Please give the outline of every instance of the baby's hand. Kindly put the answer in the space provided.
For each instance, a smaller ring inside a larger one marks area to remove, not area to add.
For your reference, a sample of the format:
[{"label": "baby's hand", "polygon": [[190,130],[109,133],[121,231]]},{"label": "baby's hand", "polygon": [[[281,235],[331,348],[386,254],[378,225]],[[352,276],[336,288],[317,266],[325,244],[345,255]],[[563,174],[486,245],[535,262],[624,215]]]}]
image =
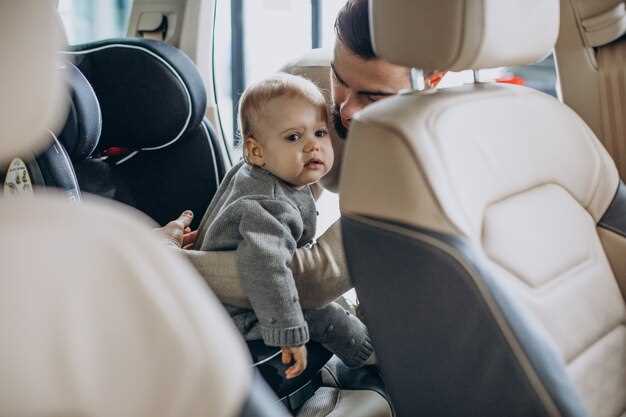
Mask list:
[{"label": "baby's hand", "polygon": [[285,372],[287,379],[291,379],[296,377],[302,373],[306,369],[307,365],[307,351],[305,346],[291,347],[281,347],[282,355],[282,364],[288,365],[293,362],[295,362],[292,366],[288,368]]}]

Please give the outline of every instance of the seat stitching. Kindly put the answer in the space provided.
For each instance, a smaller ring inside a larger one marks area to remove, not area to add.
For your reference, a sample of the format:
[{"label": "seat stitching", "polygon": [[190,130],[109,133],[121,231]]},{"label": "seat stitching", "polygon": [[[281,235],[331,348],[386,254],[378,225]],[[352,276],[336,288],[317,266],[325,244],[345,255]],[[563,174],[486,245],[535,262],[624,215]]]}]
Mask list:
[{"label": "seat stitching", "polygon": [[[570,266],[566,267],[560,271],[556,273],[553,277],[538,285],[533,285],[527,282],[520,274],[513,271],[491,256],[489,252],[485,250],[484,233],[484,220],[481,225],[480,241],[484,252],[488,259],[492,262],[508,272],[528,287],[534,290],[542,290],[549,286],[556,285],[554,281],[564,279],[569,273],[585,264],[591,262],[595,257],[593,253],[587,253],[587,256],[577,261]],[[523,195],[532,191],[538,189],[552,185],[563,190],[575,201],[580,205],[580,203],[572,193],[566,188],[560,184],[552,182],[547,182],[534,185],[519,191],[514,192],[507,195],[492,202],[485,206],[485,213],[489,208],[508,200]],[[585,207],[585,213],[590,214]]]},{"label": "seat stitching", "polygon": [[563,271],[556,274],[545,282],[538,285],[533,285],[529,283],[518,274],[491,257],[486,251],[485,253],[489,260],[510,274],[526,287],[532,291],[544,293],[544,292],[548,292],[549,289],[558,287],[560,282],[564,281],[569,276],[571,272],[577,269],[584,269],[593,265],[591,256],[586,258],[579,262],[576,262],[573,266],[569,267]]},{"label": "seat stitching", "polygon": [[76,175],[73,167],[70,162],[70,158],[65,149],[56,136],[51,130],[47,130],[53,138],[54,146],[62,153],[64,157],[62,159],[66,167],[71,174],[72,184],[76,193],[77,198],[79,201],[82,200],[80,189]]},{"label": "seat stitching", "polygon": [[568,366],[573,364],[580,357],[604,339],[605,339],[614,332],[621,327],[626,327],[626,324],[623,317],[622,320],[615,325],[611,327],[590,343],[575,354],[566,362]]},{"label": "seat stitching", "polygon": [[114,44],[110,44],[86,50],[76,51],[62,51],[61,54],[74,55],[85,55],[94,52],[117,47],[129,49],[134,49],[139,50],[152,56],[158,60],[170,70],[183,87],[188,105],[188,114],[184,124],[179,133],[170,141],[162,145],[151,147],[141,148],[141,150],[158,150],[169,146],[179,140],[187,128],[190,122],[192,113],[192,105],[191,96],[187,86],[180,75],[171,64],[157,54],[150,50],[141,46],[136,45]]},{"label": "seat stitching", "polygon": [[359,215],[350,215],[349,217],[363,223],[375,226],[385,231],[399,234],[428,244],[445,253],[457,262],[460,268],[465,271],[474,291],[478,293],[480,299],[483,303],[481,306],[484,310],[494,321],[499,334],[510,349],[511,356],[515,359],[515,363],[521,373],[526,376],[528,385],[535,393],[545,408],[546,413],[551,416],[563,416],[534,367],[534,366],[503,313],[501,308],[488,287],[483,281],[476,277],[481,275],[476,271],[475,267],[468,263],[455,247],[445,242],[416,230],[408,229],[402,226],[391,224],[381,220]]}]

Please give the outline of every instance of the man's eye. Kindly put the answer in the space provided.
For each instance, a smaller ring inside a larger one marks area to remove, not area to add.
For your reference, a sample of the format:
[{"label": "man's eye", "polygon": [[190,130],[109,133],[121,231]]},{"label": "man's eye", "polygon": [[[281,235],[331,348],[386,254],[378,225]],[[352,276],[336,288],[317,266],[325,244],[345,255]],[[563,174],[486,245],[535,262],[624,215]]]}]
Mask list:
[{"label": "man's eye", "polygon": [[331,75],[333,80],[337,82],[340,86],[344,87],[348,87],[347,86],[343,80],[338,77],[334,71],[331,71]]},{"label": "man's eye", "polygon": [[366,99],[369,103],[373,103],[378,101],[384,97],[380,96],[368,95],[367,94]]},{"label": "man's eye", "polygon": [[294,142],[298,141],[301,137],[299,134],[295,133],[294,133],[287,136],[286,135],[286,140],[290,142]]},{"label": "man's eye", "polygon": [[320,138],[324,137],[328,135],[328,133],[327,129],[319,129],[315,131],[315,136],[319,138]]}]

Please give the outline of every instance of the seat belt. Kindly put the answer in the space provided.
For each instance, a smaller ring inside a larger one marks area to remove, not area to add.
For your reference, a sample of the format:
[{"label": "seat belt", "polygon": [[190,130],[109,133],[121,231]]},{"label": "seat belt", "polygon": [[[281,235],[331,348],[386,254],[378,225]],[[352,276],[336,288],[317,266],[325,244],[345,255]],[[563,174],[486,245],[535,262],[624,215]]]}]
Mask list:
[{"label": "seat belt", "polygon": [[321,386],[322,382],[321,375],[321,369],[317,374],[310,379],[307,383],[295,391],[281,398],[280,401],[291,413],[294,413],[302,407],[306,401],[310,399]]}]

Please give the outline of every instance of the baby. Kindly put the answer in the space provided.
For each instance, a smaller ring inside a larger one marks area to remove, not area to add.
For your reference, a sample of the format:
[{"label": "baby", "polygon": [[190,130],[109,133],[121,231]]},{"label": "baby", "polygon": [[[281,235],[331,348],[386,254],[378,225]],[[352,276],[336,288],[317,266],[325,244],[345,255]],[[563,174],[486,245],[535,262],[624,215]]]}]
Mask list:
[{"label": "baby", "polygon": [[302,311],[289,265],[296,249],[312,241],[315,233],[317,212],[310,185],[317,182],[331,169],[334,157],[327,126],[327,112],[323,95],[313,83],[303,78],[286,74],[278,74],[250,86],[242,95],[239,107],[239,127],[244,143],[244,160],[232,168],[223,181],[205,214],[200,226],[195,248],[201,250],[237,250],[237,264],[243,285],[253,310],[226,305],[227,309],[246,340],[262,339],[266,345],[281,347],[283,364],[292,364],[285,373],[288,379],[296,377],[307,367],[306,343],[310,340],[319,342],[350,366],[357,367],[373,360],[372,346],[366,329],[360,320],[334,302],[319,310]]}]

